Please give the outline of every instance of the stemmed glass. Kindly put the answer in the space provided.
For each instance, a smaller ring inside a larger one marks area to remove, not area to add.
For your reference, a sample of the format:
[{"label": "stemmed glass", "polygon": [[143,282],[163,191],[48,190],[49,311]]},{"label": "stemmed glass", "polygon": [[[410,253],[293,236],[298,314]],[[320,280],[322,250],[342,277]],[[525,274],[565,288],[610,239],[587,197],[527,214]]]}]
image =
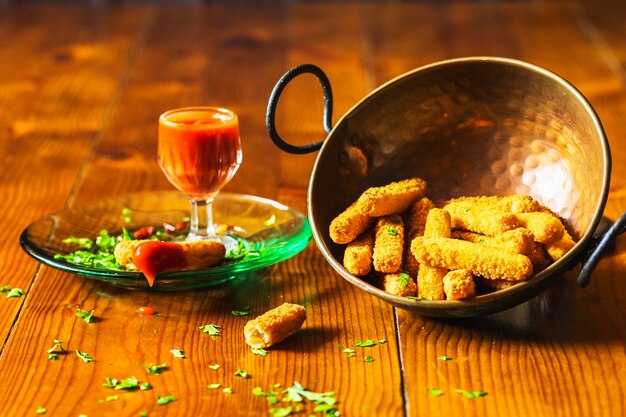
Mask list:
[{"label": "stemmed glass", "polygon": [[190,230],[185,240],[213,239],[223,241],[227,251],[236,245],[236,240],[228,236],[216,234],[213,218],[212,204],[216,196],[226,183],[230,181],[238,169],[242,161],[242,155],[237,114],[230,110],[217,107],[186,107],[167,111],[160,116],[158,134],[158,162],[170,183],[188,196],[191,203]]}]

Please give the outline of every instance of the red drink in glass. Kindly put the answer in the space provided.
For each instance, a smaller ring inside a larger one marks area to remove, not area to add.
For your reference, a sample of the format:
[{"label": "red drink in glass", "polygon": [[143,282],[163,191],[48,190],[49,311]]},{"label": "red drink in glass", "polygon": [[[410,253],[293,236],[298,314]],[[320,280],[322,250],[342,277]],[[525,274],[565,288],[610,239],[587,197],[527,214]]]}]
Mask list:
[{"label": "red drink in glass", "polygon": [[239,166],[242,158],[237,115],[230,110],[218,108],[195,108],[191,107],[168,111],[162,115],[159,120],[158,158],[159,164],[171,183],[194,200],[205,200],[216,195],[223,186],[232,178]]}]

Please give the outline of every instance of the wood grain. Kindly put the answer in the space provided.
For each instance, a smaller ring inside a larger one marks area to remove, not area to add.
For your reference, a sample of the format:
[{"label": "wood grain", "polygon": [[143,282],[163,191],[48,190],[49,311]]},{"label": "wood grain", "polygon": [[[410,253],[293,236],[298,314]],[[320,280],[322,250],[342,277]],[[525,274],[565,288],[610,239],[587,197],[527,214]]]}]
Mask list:
[{"label": "wood grain", "polygon": [[[271,198],[306,213],[307,186],[317,154],[302,156],[283,154],[265,137],[264,112],[271,87],[286,70],[301,63],[315,63],[329,75],[336,96],[333,123],[377,86],[409,70],[442,59],[473,55],[498,55],[527,60],[566,77],[588,97],[603,121],[612,148],[614,167],[606,215],[615,220],[626,208],[626,129],[623,123],[626,104],[623,5],[615,0],[602,0],[591,5],[581,1],[521,2],[436,2],[258,3],[248,2],[197,4],[0,5],[0,155],[4,164],[0,174],[0,225],[6,237],[0,247],[0,283],[27,289],[23,298],[7,299],[0,293],[0,406],[0,416],[31,415],[42,405],[49,416],[75,416],[200,415],[267,416],[272,405],[252,394],[253,387],[282,390],[297,381],[313,391],[336,391],[338,408],[344,416],[415,416],[438,415],[489,416],[621,416],[625,414],[626,318],[626,244],[621,237],[595,270],[593,283],[583,291],[575,285],[576,268],[543,294],[518,307],[486,317],[460,320],[434,320],[398,310],[348,284],[330,266],[312,241],[299,255],[270,268],[244,275],[216,288],[166,293],[121,290],[81,277],[41,266],[21,251],[17,240],[23,227],[45,214],[122,193],[171,189],[156,163],[157,117],[168,108],[199,104],[217,104],[235,109],[240,117],[245,162],[226,190]],[[313,77],[303,76],[289,86],[279,104],[278,127],[285,140],[300,145],[324,139],[321,90]],[[244,343],[243,328],[246,321],[286,301],[305,305],[308,320],[297,334],[269,350],[267,357],[254,355]],[[133,376],[152,385],[152,390],[129,392],[104,388],[105,377],[122,379]],[[69,352],[49,361],[46,351],[60,339]],[[214,338],[197,329],[208,322],[221,326],[222,334]],[[75,315],[77,309],[94,310],[96,321],[88,324]],[[144,365],[167,363],[167,371],[149,376]],[[141,318],[135,311],[142,306],[151,306],[161,315]],[[455,390],[485,391],[487,395],[469,400]],[[355,341],[371,339],[379,342],[372,348],[355,348]],[[234,388],[232,395],[206,387],[215,383]],[[158,406],[157,396],[175,395],[176,402]],[[249,305],[250,316],[236,317],[230,312]],[[77,348],[95,359],[85,364],[75,353]],[[296,415],[318,414],[310,404]],[[186,359],[174,358],[171,349],[183,349]],[[355,349],[355,357],[347,357],[339,346]],[[248,371],[250,378],[234,376],[238,368]],[[430,395],[436,387],[443,395]]]}]

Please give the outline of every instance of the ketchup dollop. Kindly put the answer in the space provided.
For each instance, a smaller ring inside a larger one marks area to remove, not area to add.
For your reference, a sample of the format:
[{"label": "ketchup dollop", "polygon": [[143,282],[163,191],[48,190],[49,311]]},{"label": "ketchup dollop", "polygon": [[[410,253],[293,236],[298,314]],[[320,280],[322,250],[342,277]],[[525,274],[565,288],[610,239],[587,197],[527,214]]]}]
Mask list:
[{"label": "ketchup dollop", "polygon": [[150,286],[153,286],[156,275],[163,272],[184,269],[187,265],[183,250],[182,245],[171,242],[149,241],[141,244],[135,250],[133,261],[137,269],[143,273],[148,281]]}]

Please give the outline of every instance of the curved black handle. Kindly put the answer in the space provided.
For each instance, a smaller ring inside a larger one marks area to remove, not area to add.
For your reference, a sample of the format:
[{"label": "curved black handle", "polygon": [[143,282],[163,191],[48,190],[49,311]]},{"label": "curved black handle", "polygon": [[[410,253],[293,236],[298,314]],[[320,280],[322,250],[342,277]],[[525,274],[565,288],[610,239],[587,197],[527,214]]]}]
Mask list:
[{"label": "curved black handle", "polygon": [[332,129],[332,109],[333,101],[331,85],[327,76],[319,67],[311,64],[303,64],[291,69],[284,74],[277,83],[271,93],[268,104],[266,114],[266,130],[270,138],[278,148],[286,152],[296,154],[304,154],[316,151],[321,148],[323,141],[301,146],[292,145],[284,141],[277,132],[275,125],[276,108],[278,103],[279,98],[287,84],[293,79],[301,74],[310,73],[317,77],[322,88],[324,99],[323,124],[325,132],[329,134]]},{"label": "curved black handle", "polygon": [[588,286],[591,281],[591,273],[600,260],[603,253],[613,242],[618,236],[626,231],[626,211],[620,217],[608,230],[604,235],[602,235],[599,242],[594,249],[591,250],[587,258],[582,261],[582,269],[578,276],[577,281],[578,285],[582,288]]}]

